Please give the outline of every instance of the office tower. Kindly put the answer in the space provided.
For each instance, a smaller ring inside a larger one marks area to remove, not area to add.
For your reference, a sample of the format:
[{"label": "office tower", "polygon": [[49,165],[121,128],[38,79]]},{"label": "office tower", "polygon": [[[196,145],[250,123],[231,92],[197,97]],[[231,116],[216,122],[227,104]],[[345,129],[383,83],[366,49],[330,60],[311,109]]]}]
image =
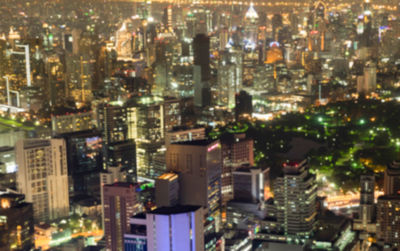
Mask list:
[{"label": "office tower", "polygon": [[123,235],[128,232],[129,226],[129,218],[136,213],[140,211],[140,206],[137,193],[136,192],[137,187],[134,183],[120,182],[112,184],[104,185],[103,188],[104,228],[107,250],[116,251],[123,250]]},{"label": "office tower", "polygon": [[358,218],[353,220],[353,230],[361,231],[359,237],[361,240],[365,240],[372,235],[376,233],[376,211],[374,198],[375,178],[374,176],[370,176],[364,175],[366,176],[361,176],[360,189],[360,199],[359,214]]},{"label": "office tower", "polygon": [[34,246],[34,234],[33,211],[32,204],[24,201],[25,195],[9,192],[1,193],[0,194],[0,249],[5,250],[31,250]]},{"label": "office tower", "polygon": [[300,162],[294,162],[284,163],[283,168],[283,176],[277,178],[274,183],[274,200],[277,210],[277,222],[283,225],[285,234],[294,235],[310,236],[314,224],[316,219],[316,205],[317,187],[315,179],[315,176],[309,173],[307,159]]},{"label": "office tower", "polygon": [[81,113],[71,114],[59,116],[52,116],[51,120],[52,124],[52,131],[54,135],[65,133],[89,130],[93,128],[92,121],[92,113],[90,112],[84,112],[86,113]]},{"label": "office tower", "polygon": [[139,176],[154,178],[162,174],[165,170],[164,161],[157,161],[158,159],[162,159],[165,153],[164,142],[164,116],[165,112],[162,98],[154,96],[145,96],[143,97],[133,98],[127,101],[126,105],[127,109],[128,138],[136,141],[136,161],[138,169],[137,172]]},{"label": "office tower", "polygon": [[67,157],[68,175],[70,178],[70,197],[81,194],[93,196],[100,200],[100,188],[98,180],[100,172],[103,170],[103,142],[101,133],[95,130],[88,130],[84,131],[65,133],[55,136],[64,139],[66,143]]},{"label": "office tower", "polygon": [[384,174],[384,194],[387,195],[400,194],[400,162],[395,161],[390,164],[387,167]]},{"label": "office tower", "polygon": [[360,202],[360,218],[364,225],[372,222],[372,221],[374,217],[374,198],[375,184],[375,180],[374,176],[361,176],[361,181]]},{"label": "office tower", "polygon": [[369,94],[374,91],[375,91],[376,87],[376,79],[377,69],[375,64],[371,62],[368,62],[364,67],[364,73],[362,77],[359,77],[357,84],[357,92],[360,94]]},{"label": "office tower", "polygon": [[181,126],[182,122],[181,113],[181,106],[182,108],[181,100],[176,98],[170,97],[164,97],[163,107],[164,111],[164,136],[166,132],[170,131],[175,127]]},{"label": "office tower", "polygon": [[122,102],[115,101],[117,102],[111,102],[108,104],[102,104],[98,106],[97,115],[97,121],[99,129],[103,131],[103,136],[104,142],[107,146],[110,142],[111,143],[127,140],[127,112]]},{"label": "office tower", "polygon": [[197,34],[193,40],[193,55],[194,59],[193,76],[195,88],[195,93],[194,102],[196,106],[201,107],[207,106],[211,104],[211,96],[210,89],[208,81],[209,81],[211,77],[210,58],[210,38],[204,34]]},{"label": "office tower", "polygon": [[174,128],[173,130],[166,132],[165,142],[166,146],[167,146],[172,143],[185,141],[200,140],[205,139],[205,128],[203,127],[197,128],[193,128],[177,127],[179,128]]},{"label": "office tower", "polygon": [[66,149],[66,145],[64,139],[53,139],[49,140],[35,139],[25,139],[17,142],[15,147],[16,153],[16,162],[18,167],[17,178],[17,187],[19,192],[25,194],[26,201],[33,203],[34,218],[36,222],[49,221],[69,216],[68,175]]},{"label": "office tower", "polygon": [[155,182],[155,198],[156,206],[159,207],[169,207],[177,205],[179,201],[179,184],[178,175],[174,173],[164,173],[164,174],[157,178]]},{"label": "office tower", "polygon": [[235,105],[235,119],[238,120],[239,120],[244,117],[249,118],[251,118],[253,111],[252,100],[252,96],[245,91],[240,91],[240,93],[238,94],[236,94],[235,99],[236,104]]},{"label": "office tower", "polygon": [[391,244],[398,247],[400,243],[400,195],[385,195],[378,198],[377,209],[377,239],[384,242],[386,244]]},{"label": "office tower", "polygon": [[124,236],[125,247],[124,251],[145,250],[152,250],[156,251],[163,250],[177,251],[186,250],[200,251],[204,250],[203,210],[201,206],[175,206],[173,207],[162,207],[145,214],[141,214],[134,216],[130,219],[130,229],[131,231]]},{"label": "office tower", "polygon": [[246,202],[257,203],[264,202],[265,198],[264,193],[265,193],[265,189],[269,187],[269,168],[261,169],[263,168],[255,167],[248,168],[244,167],[245,168],[239,168],[233,171],[233,179],[234,199],[242,202]]},{"label": "office tower", "polygon": [[211,72],[210,67],[210,41],[209,37],[204,34],[198,34],[194,37],[193,42],[194,64],[196,66],[200,66],[201,78],[201,82],[210,80],[210,76]]},{"label": "office tower", "polygon": [[226,108],[230,110],[235,107],[235,96],[239,91],[241,87],[241,80],[237,79],[236,68],[237,67],[235,64],[222,60],[218,67],[218,96],[217,94],[218,99],[217,104]]},{"label": "office tower", "polygon": [[116,37],[115,46],[118,56],[119,59],[127,59],[132,58],[133,54],[132,41],[133,37],[132,34],[134,31],[133,23],[132,23],[131,19],[128,19],[123,22],[121,26],[116,33]]},{"label": "office tower", "polygon": [[185,205],[200,205],[207,209],[205,212],[208,216],[215,218],[218,230],[220,219],[221,195],[221,171],[222,167],[221,150],[221,146],[220,141],[202,140],[197,141],[177,142],[168,146],[167,151],[166,162],[168,171],[177,172],[179,176],[180,204]]},{"label": "office tower", "polygon": [[258,34],[258,23],[259,17],[256,11],[255,11],[253,3],[251,3],[250,6],[245,15],[244,24],[244,35],[245,45],[246,49],[250,49],[253,50],[256,48],[258,40],[257,36]]},{"label": "office tower", "polygon": [[127,180],[126,176],[127,176],[125,171],[121,170],[121,167],[108,167],[107,170],[100,173],[100,183],[99,181],[100,187],[100,194],[102,209],[102,229],[104,229],[104,197],[103,193],[104,191],[103,186],[119,182],[126,182]]},{"label": "office tower", "polygon": [[119,167],[126,172],[126,177],[128,182],[137,182],[136,153],[136,149],[134,140],[125,140],[127,141],[122,141],[108,144],[106,147],[106,162],[107,168],[114,167]]},{"label": "office tower", "polygon": [[222,175],[222,196],[223,202],[226,202],[233,198],[233,188],[232,173],[235,169],[244,165],[250,166],[254,166],[253,140],[248,138],[247,139],[245,134],[235,134],[233,135],[229,135],[221,140],[222,142],[222,156],[223,160]]}]

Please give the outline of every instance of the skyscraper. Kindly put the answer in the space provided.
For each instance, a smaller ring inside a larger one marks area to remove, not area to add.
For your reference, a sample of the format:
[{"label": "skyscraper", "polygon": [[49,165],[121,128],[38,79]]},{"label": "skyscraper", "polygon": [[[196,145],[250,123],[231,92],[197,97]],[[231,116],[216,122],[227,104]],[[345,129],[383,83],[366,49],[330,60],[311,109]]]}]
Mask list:
[{"label": "skyscraper", "polygon": [[219,141],[203,140],[179,142],[168,145],[166,158],[167,170],[177,172],[179,175],[180,204],[185,205],[200,205],[207,209],[205,212],[208,216],[215,218],[217,226],[220,221],[221,191],[221,172],[222,166],[221,145]]},{"label": "skyscraper", "polygon": [[124,233],[128,232],[129,226],[129,218],[140,210],[140,203],[139,205],[136,191],[137,185],[130,183],[119,182],[112,184],[103,186],[103,191],[104,225],[104,230],[107,246],[107,250],[116,251],[123,250],[123,237]]},{"label": "skyscraper", "polygon": [[361,240],[365,240],[372,235],[376,233],[376,210],[375,203],[374,199],[375,177],[371,175],[372,176],[363,175],[365,176],[361,176],[360,188],[360,199],[359,214],[358,218],[353,220],[353,229],[361,232],[360,233],[359,237]]},{"label": "skyscraper", "polygon": [[300,162],[291,162],[283,164],[283,176],[276,178],[274,185],[275,203],[277,210],[277,217],[278,223],[282,224],[284,228],[285,234],[292,235],[310,236],[310,233],[316,220],[316,207],[317,185],[315,180],[315,176],[309,173],[307,159]]},{"label": "skyscraper", "polygon": [[254,165],[253,140],[248,138],[247,139],[245,134],[237,134],[233,135],[230,135],[222,139],[222,156],[223,160],[222,175],[222,195],[223,203],[233,198],[233,189],[232,172],[243,165],[250,167]]},{"label": "skyscraper", "polygon": [[113,102],[109,104],[102,104],[98,106],[97,116],[98,124],[99,129],[103,131],[103,138],[106,145],[116,142],[123,141],[127,140],[127,124],[126,119],[127,113],[125,108],[122,102]]},{"label": "skyscraper", "polygon": [[41,140],[43,139],[26,139],[16,142],[16,162],[18,167],[17,178],[17,183],[18,191],[26,195],[26,201],[33,203],[34,217],[36,222],[53,220],[59,218],[69,216],[68,176],[65,140],[61,139]]},{"label": "skyscraper", "polygon": [[208,36],[204,34],[197,34],[193,40],[194,60],[194,65],[199,66],[200,66],[201,70],[201,82],[210,80],[211,73],[210,64],[210,40]]},{"label": "skyscraper", "polygon": [[68,174],[70,178],[70,196],[82,194],[93,196],[100,200],[100,186],[98,181],[99,175],[103,168],[103,141],[101,136],[101,132],[94,130],[83,131],[64,133],[56,136],[64,139],[66,143],[67,155]]},{"label": "skyscraper", "polygon": [[159,166],[157,161],[157,157],[164,157],[165,152],[164,143],[164,116],[165,112],[162,98],[155,96],[145,96],[143,97],[133,98],[127,101],[126,105],[127,107],[127,116],[128,138],[136,141],[136,161],[138,169],[137,170],[138,175],[147,177],[154,178],[162,174],[165,170],[165,165]]},{"label": "skyscraper", "polygon": [[374,176],[361,176],[361,181],[360,202],[360,218],[364,225],[369,223],[372,222],[374,214],[374,196],[375,180]]}]

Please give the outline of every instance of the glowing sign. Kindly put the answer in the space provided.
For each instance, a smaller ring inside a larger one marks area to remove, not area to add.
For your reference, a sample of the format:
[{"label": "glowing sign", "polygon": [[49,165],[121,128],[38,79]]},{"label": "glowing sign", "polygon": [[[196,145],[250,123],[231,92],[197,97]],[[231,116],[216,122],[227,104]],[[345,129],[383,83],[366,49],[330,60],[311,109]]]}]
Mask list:
[{"label": "glowing sign", "polygon": [[215,149],[220,147],[220,145],[221,144],[217,143],[213,145],[208,148],[207,151],[210,152],[214,150]]}]

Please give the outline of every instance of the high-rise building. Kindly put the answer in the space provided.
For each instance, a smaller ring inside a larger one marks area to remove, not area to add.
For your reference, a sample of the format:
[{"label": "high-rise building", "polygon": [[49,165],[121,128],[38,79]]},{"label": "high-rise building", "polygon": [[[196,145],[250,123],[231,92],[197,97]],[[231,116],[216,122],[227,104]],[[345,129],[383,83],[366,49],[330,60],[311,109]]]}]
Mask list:
[{"label": "high-rise building", "polygon": [[100,200],[99,174],[103,169],[103,142],[101,132],[94,130],[88,130],[82,131],[64,133],[56,136],[64,139],[66,143],[67,155],[68,175],[70,178],[69,187],[70,185],[70,196],[82,194],[93,196]]},{"label": "high-rise building", "polygon": [[235,95],[240,91],[241,85],[241,79],[237,79],[236,68],[237,67],[235,64],[222,60],[219,65],[218,70],[218,102],[217,100],[218,105],[226,108],[230,110],[235,107]]},{"label": "high-rise building", "polygon": [[32,204],[24,201],[24,195],[10,192],[0,194],[0,250],[31,250],[34,246],[34,230],[33,211]]},{"label": "high-rise building", "polygon": [[252,96],[245,91],[240,91],[239,94],[236,94],[235,99],[236,104],[235,105],[235,119],[238,120],[243,117],[246,116],[251,117],[253,112],[252,100]]},{"label": "high-rise building", "polygon": [[257,45],[258,39],[257,34],[258,36],[258,23],[259,17],[256,11],[255,11],[253,3],[251,3],[245,15],[244,23],[245,25],[245,39],[245,43],[246,49],[250,49],[253,50],[255,49]]},{"label": "high-rise building", "polygon": [[53,220],[64,217],[69,216],[68,176],[66,146],[64,139],[53,139],[49,140],[35,139],[20,140],[16,144],[16,162],[18,167],[17,178],[17,187],[19,192],[23,193],[26,197],[26,201],[33,203],[34,217],[36,222]]},{"label": "high-rise building", "polygon": [[203,220],[204,214],[201,206],[176,206],[172,207],[162,207],[145,214],[140,214],[135,216],[130,219],[130,232],[124,235],[124,251],[145,250],[165,250],[176,251],[187,250],[200,251],[205,250]]},{"label": "high-rise building", "polygon": [[391,244],[399,248],[400,242],[400,195],[385,195],[378,198],[377,209],[377,239],[387,244]]},{"label": "high-rise building", "polygon": [[254,165],[253,140],[248,138],[247,139],[245,134],[237,134],[233,135],[230,135],[222,139],[222,156],[223,160],[222,175],[222,196],[223,202],[226,202],[233,198],[233,189],[232,172],[237,168],[246,165],[250,167]]},{"label": "high-rise building", "polygon": [[126,173],[127,177],[126,177],[128,182],[136,182],[137,180],[136,152],[135,142],[132,140],[125,140],[127,141],[122,141],[108,144],[106,147],[106,161],[107,167],[120,167]]},{"label": "high-rise building", "polygon": [[209,37],[204,34],[197,34],[193,40],[194,65],[199,66],[200,66],[201,72],[201,81],[207,81],[209,80],[211,76],[210,63],[210,41]]},{"label": "high-rise building", "polygon": [[159,207],[169,207],[177,205],[179,201],[179,184],[178,175],[174,173],[164,173],[164,174],[157,178],[155,182],[155,198],[156,206]]},{"label": "high-rise building", "polygon": [[264,202],[265,198],[265,189],[269,189],[269,168],[264,169],[255,167],[248,168],[244,167],[245,168],[239,168],[233,171],[233,177],[234,199],[243,202],[257,203]]},{"label": "high-rise building", "polygon": [[181,102],[179,99],[170,97],[164,97],[164,103],[163,101],[164,111],[164,129],[165,133],[172,130],[175,127],[181,126],[182,122],[181,115]]},{"label": "high-rise building", "polygon": [[384,194],[387,195],[400,194],[400,162],[395,161],[390,164],[387,167],[384,174]]},{"label": "high-rise building", "polygon": [[360,217],[361,221],[365,224],[371,223],[374,217],[374,198],[375,184],[375,180],[374,176],[361,176],[361,181],[360,202]]},{"label": "high-rise building", "polygon": [[375,189],[375,176],[370,176],[365,175],[361,177],[360,186],[361,187],[360,196],[359,217],[353,221],[353,229],[361,232],[360,233],[359,238],[365,241],[372,234],[376,234],[376,212],[374,196]]},{"label": "high-rise building", "polygon": [[283,168],[283,176],[276,179],[274,185],[274,200],[277,210],[277,217],[278,223],[282,224],[284,228],[285,234],[292,235],[309,236],[316,220],[316,207],[317,185],[315,180],[315,176],[309,173],[307,159],[300,162],[294,162],[284,163]]},{"label": "high-rise building", "polygon": [[126,108],[124,107],[122,102],[115,101],[117,102],[111,102],[108,104],[102,104],[98,106],[97,114],[98,128],[103,131],[103,136],[104,142],[107,146],[110,142],[111,143],[127,140],[127,117],[126,119],[127,113]]},{"label": "high-rise building", "polygon": [[165,112],[162,98],[154,96],[145,96],[147,97],[134,98],[128,101],[126,105],[127,107],[127,115],[128,137],[130,139],[134,139],[136,143],[136,161],[138,169],[137,172],[139,176],[154,178],[162,174],[165,170],[165,166],[157,157],[163,158],[165,153],[164,142],[164,135],[165,129],[164,116]]},{"label": "high-rise building", "polygon": [[377,79],[376,81],[377,75],[377,70],[376,65],[372,62],[368,62],[364,67],[364,75],[361,77],[359,77],[359,81],[357,83],[357,92],[360,93],[365,94],[369,94],[376,89]]},{"label": "high-rise building", "polygon": [[215,218],[217,226],[219,226],[220,220],[221,194],[221,177],[222,161],[221,144],[218,140],[214,141],[208,140],[199,140],[197,141],[177,142],[168,146],[166,159],[167,169],[169,171],[175,172],[179,174],[180,200],[180,204],[185,205],[198,205],[202,206],[206,209],[205,213],[209,216]]},{"label": "high-rise building", "polygon": [[127,233],[129,228],[129,218],[140,211],[140,206],[137,193],[136,192],[137,187],[134,183],[120,182],[103,186],[103,199],[104,221],[104,228],[107,250],[116,251],[123,250],[124,243],[123,238],[124,233]]}]

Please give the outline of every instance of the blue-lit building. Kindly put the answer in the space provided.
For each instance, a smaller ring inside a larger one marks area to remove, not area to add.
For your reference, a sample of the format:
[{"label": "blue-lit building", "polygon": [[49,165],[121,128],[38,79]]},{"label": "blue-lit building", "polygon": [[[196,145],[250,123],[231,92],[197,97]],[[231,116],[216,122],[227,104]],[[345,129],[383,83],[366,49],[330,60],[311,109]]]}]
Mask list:
[{"label": "blue-lit building", "polygon": [[169,247],[168,250],[173,251],[189,250],[198,251],[204,250],[203,210],[201,206],[179,206],[157,208],[149,213],[136,215],[130,218],[130,232],[124,235],[124,250],[127,251],[165,250],[165,247]]}]

